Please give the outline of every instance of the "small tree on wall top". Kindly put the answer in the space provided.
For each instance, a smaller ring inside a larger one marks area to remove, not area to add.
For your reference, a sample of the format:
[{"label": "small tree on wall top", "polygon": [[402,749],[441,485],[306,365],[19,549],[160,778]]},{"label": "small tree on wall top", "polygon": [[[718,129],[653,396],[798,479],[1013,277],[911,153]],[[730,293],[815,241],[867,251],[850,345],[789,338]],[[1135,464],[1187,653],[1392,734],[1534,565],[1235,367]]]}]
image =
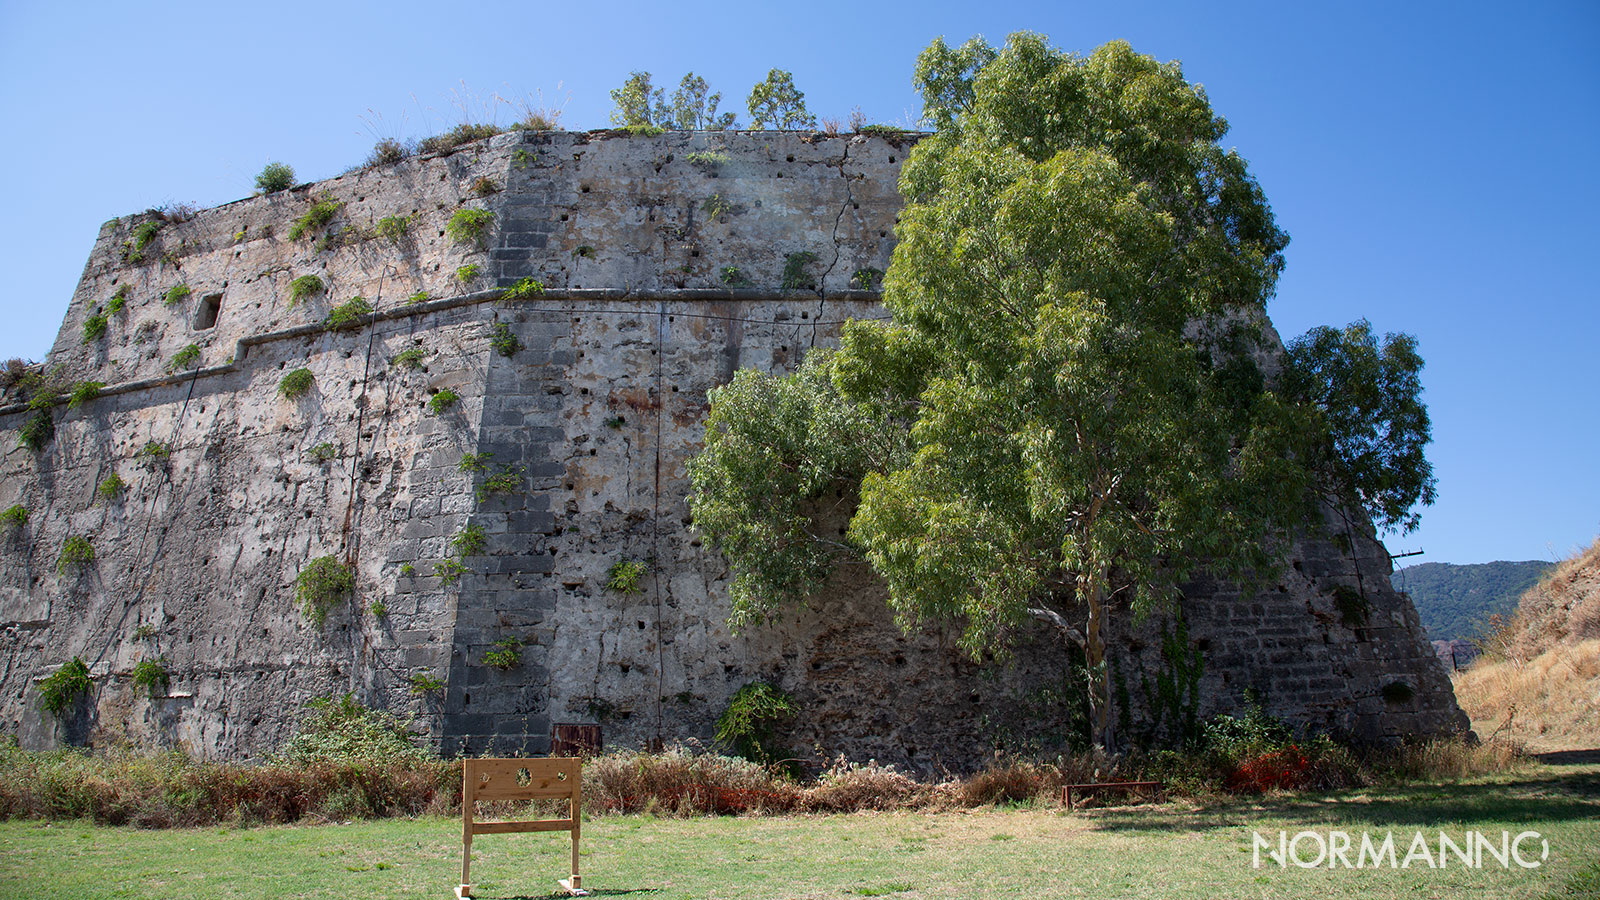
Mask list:
[{"label": "small tree on wall top", "polygon": [[795,87],[791,73],[778,69],[772,69],[765,80],[755,85],[747,99],[747,106],[752,120],[751,127],[758,130],[770,127],[780,131],[790,131],[816,127],[816,119],[807,111],[804,101],[804,94]]}]

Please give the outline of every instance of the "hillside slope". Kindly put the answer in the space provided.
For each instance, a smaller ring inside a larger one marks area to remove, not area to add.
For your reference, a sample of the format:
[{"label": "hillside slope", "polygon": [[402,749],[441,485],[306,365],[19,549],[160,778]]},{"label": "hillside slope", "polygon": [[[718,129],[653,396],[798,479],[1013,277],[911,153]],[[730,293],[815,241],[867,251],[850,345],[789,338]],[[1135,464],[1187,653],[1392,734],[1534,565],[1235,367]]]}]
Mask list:
[{"label": "hillside slope", "polygon": [[1453,678],[1458,699],[1481,737],[1490,737],[1510,723],[1509,729],[1515,741],[1537,751],[1589,749],[1600,748],[1600,543],[1599,539],[1589,548],[1558,566],[1521,597],[1512,620],[1488,639],[1485,658]]},{"label": "hillside slope", "polygon": [[1392,586],[1409,594],[1431,640],[1473,639],[1482,635],[1491,615],[1509,616],[1516,607],[1519,598],[1555,565],[1547,561],[1499,561],[1477,564],[1426,563],[1397,570],[1391,576]]}]

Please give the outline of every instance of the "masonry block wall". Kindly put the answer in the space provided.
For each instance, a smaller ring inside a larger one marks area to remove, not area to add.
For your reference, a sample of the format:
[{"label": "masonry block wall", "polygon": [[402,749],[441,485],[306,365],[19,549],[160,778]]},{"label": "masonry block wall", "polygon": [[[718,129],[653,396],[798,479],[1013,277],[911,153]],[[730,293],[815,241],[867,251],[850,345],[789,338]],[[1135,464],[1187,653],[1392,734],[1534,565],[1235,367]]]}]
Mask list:
[{"label": "masonry block wall", "polygon": [[[518,133],[204,211],[182,223],[139,214],[103,226],[48,361],[67,381],[104,383],[99,398],[50,412],[56,435],[39,454],[18,445],[30,409],[0,406],[0,508],[24,505],[29,521],[0,536],[0,727],[34,747],[112,735],[213,757],[260,758],[284,739],[308,699],[351,690],[370,704],[412,714],[442,750],[544,751],[552,722],[601,722],[610,744],[707,737],[730,693],[762,677],[794,693],[803,711],[789,736],[797,750],[962,767],[1004,741],[1066,669],[1048,634],[1032,635],[1009,663],[981,666],[962,657],[939,628],[905,636],[892,624],[872,579],[846,571],[809,607],[765,628],[728,632],[725,563],[689,527],[686,465],[700,444],[708,392],[743,367],[786,372],[814,347],[830,345],[847,317],[882,316],[872,272],[888,268],[899,201],[894,179],[909,147],[880,137],[777,134]],[[1300,541],[1281,585],[1244,600],[1229,585],[1194,584],[1183,607],[1190,648],[1206,658],[1199,697],[1204,713],[1236,708],[1246,687],[1260,688],[1272,711],[1309,724],[1377,737],[1466,727],[1408,601],[1387,587],[1388,555],[1361,522],[1344,539]],[[353,567],[357,590],[318,625],[296,607],[293,581],[308,561],[330,554]],[[93,695],[64,718],[40,713],[35,683],[75,655],[92,665]],[[1157,621],[1126,623],[1129,707],[1145,714],[1139,681],[1164,665]],[[131,682],[135,664],[161,658],[173,681],[154,696]],[[488,223],[477,240],[459,240],[449,225],[461,210],[484,210]],[[57,565],[67,536],[88,537],[96,555],[87,565]],[[373,308],[347,328],[328,328],[329,313],[359,296]],[[278,390],[285,373],[311,370],[313,389],[291,400]],[[636,563],[643,575],[628,592],[609,585],[617,563]],[[1339,585],[1362,594],[1363,617],[1341,613]],[[512,667],[485,665],[485,655],[513,645],[519,656]],[[129,485],[116,499],[96,494],[113,471]],[[507,300],[500,291],[531,277],[544,287]],[[461,536],[482,530],[483,552],[463,554]],[[332,216],[289,232],[319,202]],[[296,298],[292,283],[311,274],[322,288]],[[105,334],[85,340],[84,322],[105,315]]]}]

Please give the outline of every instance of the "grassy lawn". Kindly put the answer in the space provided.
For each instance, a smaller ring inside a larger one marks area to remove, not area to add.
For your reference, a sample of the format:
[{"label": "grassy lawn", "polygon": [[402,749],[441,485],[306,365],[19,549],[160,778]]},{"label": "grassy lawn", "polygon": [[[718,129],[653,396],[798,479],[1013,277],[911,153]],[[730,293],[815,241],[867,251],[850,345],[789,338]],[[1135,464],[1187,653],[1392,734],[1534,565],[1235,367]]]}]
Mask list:
[{"label": "grassy lawn", "polygon": [[[585,885],[596,895],[680,898],[818,898],[880,896],[897,898],[1082,897],[1219,898],[1429,898],[1585,896],[1564,894],[1574,873],[1600,860],[1600,765],[1532,766],[1520,773],[1463,783],[1293,798],[1089,810],[1070,814],[1051,808],[941,813],[895,813],[805,817],[662,819],[643,816],[602,817],[585,822]],[[0,896],[39,898],[151,897],[155,898],[448,897],[460,874],[459,824],[448,818],[312,826],[144,831],[71,822],[0,822]],[[1541,868],[1443,868],[1306,870],[1252,865],[1252,829],[1275,841],[1279,829],[1359,832],[1393,830],[1400,859],[1418,828],[1436,843],[1435,831],[1539,831],[1549,842],[1550,858]],[[566,871],[565,835],[482,835],[474,841],[474,877],[480,898],[546,897]]]}]

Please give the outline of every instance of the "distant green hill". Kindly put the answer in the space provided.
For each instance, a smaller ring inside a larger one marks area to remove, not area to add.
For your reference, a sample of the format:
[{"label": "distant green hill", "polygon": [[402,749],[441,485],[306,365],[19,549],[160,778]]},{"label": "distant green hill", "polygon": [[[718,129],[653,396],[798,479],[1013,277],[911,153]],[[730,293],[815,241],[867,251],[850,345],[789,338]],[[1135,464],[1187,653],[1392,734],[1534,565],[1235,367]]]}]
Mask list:
[{"label": "distant green hill", "polygon": [[1425,563],[1398,570],[1390,576],[1394,587],[1409,593],[1431,640],[1468,639],[1479,636],[1483,625],[1492,614],[1509,615],[1516,607],[1517,599],[1555,564],[1545,561],[1497,561],[1480,564]]}]

